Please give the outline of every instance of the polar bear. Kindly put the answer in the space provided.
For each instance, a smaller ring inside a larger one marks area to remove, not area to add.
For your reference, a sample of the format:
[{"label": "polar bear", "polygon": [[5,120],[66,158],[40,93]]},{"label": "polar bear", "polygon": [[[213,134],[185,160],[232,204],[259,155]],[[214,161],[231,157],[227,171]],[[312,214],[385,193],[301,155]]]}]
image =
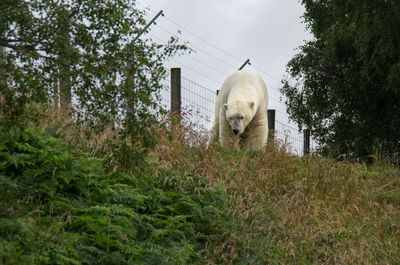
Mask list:
[{"label": "polar bear", "polygon": [[233,147],[244,150],[259,150],[266,144],[268,135],[268,120],[267,115],[268,97],[266,85],[260,76],[252,71],[244,70],[239,70],[230,75],[224,82],[220,90],[216,101],[214,121],[209,142],[210,146],[218,142],[223,147]]}]

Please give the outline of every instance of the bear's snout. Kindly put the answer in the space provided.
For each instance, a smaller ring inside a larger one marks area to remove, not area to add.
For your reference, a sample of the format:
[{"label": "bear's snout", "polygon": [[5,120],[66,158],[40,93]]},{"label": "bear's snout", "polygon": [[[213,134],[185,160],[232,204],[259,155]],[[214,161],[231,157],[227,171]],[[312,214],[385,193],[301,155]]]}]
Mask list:
[{"label": "bear's snout", "polygon": [[235,135],[239,133],[239,129],[234,129],[232,130]]}]

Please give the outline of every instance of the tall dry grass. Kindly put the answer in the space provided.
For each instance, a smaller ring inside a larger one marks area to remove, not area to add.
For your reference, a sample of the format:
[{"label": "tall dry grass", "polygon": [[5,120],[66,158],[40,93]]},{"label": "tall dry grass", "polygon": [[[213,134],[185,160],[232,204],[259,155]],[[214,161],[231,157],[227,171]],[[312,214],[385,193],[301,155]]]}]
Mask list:
[{"label": "tall dry grass", "polygon": [[229,228],[210,248],[210,254],[207,260],[209,264],[223,263],[228,264],[400,264],[400,172],[396,169],[368,168],[364,165],[340,162],[314,156],[299,157],[289,154],[284,146],[278,142],[270,143],[262,152],[246,152],[224,149],[217,147],[207,149],[207,138],[204,133],[198,133],[189,126],[175,125],[166,130],[161,128],[159,132],[160,138],[155,150],[150,153],[151,160],[158,166],[188,177],[199,176],[209,179],[210,185],[222,185],[229,199],[228,207],[225,218]]}]

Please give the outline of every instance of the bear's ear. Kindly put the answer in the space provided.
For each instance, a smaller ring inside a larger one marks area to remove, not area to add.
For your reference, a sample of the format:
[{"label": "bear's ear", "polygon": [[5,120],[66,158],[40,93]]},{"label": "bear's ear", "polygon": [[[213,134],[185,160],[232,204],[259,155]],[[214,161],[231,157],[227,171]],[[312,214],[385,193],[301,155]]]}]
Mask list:
[{"label": "bear's ear", "polygon": [[225,111],[226,110],[228,109],[228,105],[226,104],[224,104]]},{"label": "bear's ear", "polygon": [[252,101],[252,102],[249,103],[251,109],[254,109],[255,104],[256,103]]}]

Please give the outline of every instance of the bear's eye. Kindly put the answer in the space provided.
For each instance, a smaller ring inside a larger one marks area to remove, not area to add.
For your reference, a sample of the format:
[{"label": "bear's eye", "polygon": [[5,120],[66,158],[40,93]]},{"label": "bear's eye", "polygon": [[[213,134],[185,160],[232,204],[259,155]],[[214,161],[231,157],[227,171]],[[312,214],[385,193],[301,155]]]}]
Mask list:
[{"label": "bear's eye", "polygon": [[237,117],[241,120],[245,117],[242,116]]}]

